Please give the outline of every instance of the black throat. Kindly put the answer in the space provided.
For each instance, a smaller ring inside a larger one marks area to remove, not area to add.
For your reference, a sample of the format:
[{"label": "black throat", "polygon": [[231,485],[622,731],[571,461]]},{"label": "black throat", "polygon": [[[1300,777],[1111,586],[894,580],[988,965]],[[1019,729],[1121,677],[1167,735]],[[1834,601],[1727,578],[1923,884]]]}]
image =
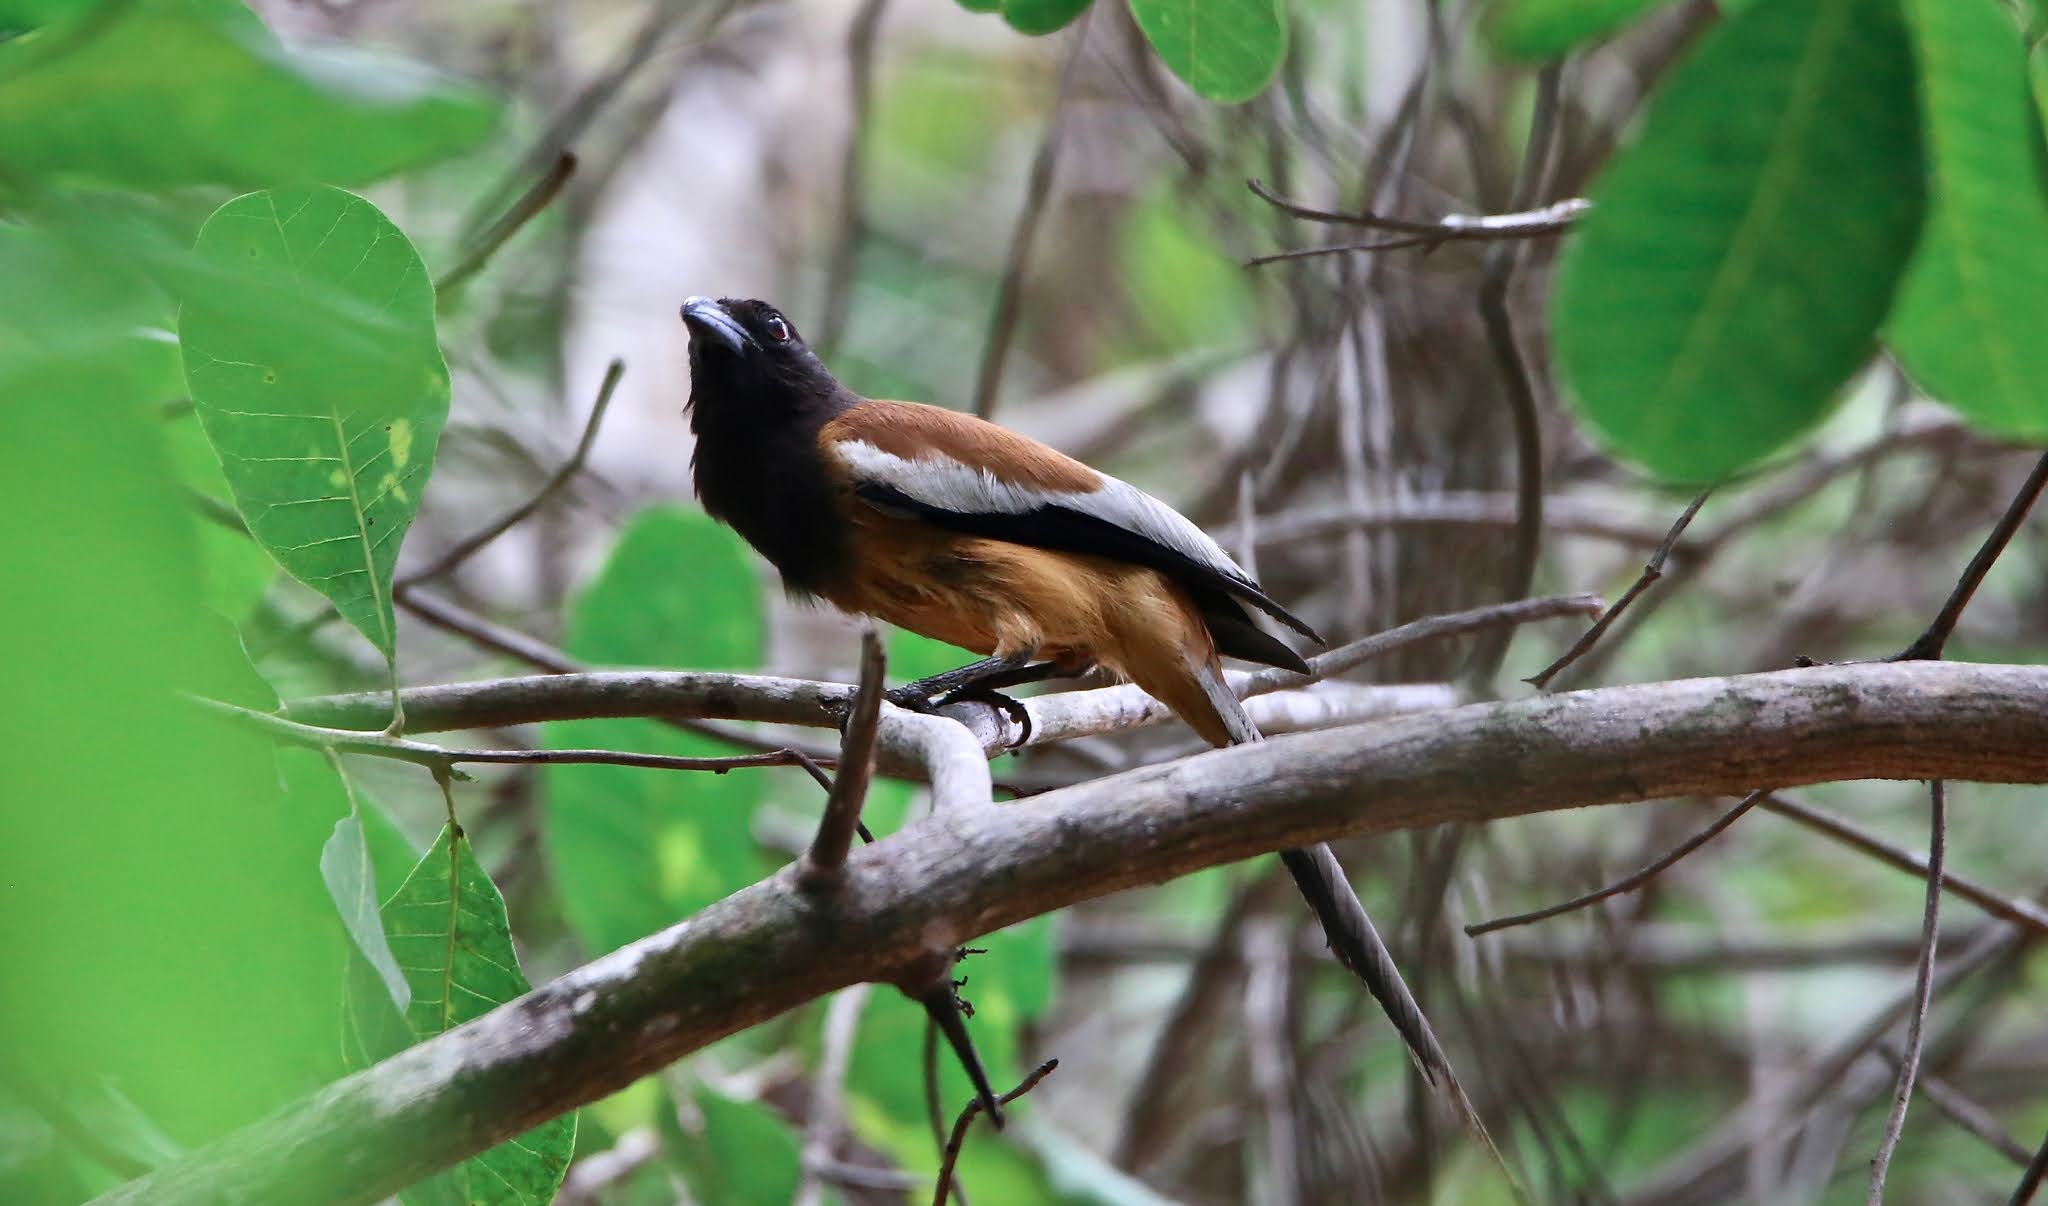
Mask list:
[{"label": "black throat", "polygon": [[829,377],[805,384],[730,381],[701,363],[693,349],[690,418],[697,445],[691,462],[697,494],[709,514],[733,528],[776,567],[790,593],[806,597],[820,594],[849,575],[851,558],[848,528],[818,441],[823,425],[861,400]]}]

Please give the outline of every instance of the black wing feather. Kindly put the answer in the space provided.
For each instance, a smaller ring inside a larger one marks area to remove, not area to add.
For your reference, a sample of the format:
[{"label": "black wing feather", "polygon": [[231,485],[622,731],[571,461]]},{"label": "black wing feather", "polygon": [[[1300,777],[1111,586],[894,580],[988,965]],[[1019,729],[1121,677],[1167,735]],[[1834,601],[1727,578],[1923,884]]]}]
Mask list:
[{"label": "black wing feather", "polygon": [[1213,591],[1244,600],[1319,645],[1326,644],[1316,631],[1264,594],[1256,584],[1204,564],[1140,534],[1101,518],[1072,508],[1047,504],[1019,513],[984,512],[966,513],[935,506],[887,485],[864,480],[855,486],[856,496],[884,510],[910,514],[948,530],[1057,551],[1090,554],[1156,569],[1199,593]]}]

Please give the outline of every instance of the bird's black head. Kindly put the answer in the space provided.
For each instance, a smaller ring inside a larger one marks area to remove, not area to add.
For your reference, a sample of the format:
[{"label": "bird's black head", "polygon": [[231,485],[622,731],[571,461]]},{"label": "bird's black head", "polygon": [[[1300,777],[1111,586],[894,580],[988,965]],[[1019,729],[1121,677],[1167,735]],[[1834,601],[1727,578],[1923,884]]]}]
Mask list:
[{"label": "bird's black head", "polygon": [[788,319],[771,304],[754,299],[692,297],[683,302],[681,316],[690,333],[691,407],[701,421],[707,411],[744,411],[754,422],[772,422],[833,402],[842,389]]}]

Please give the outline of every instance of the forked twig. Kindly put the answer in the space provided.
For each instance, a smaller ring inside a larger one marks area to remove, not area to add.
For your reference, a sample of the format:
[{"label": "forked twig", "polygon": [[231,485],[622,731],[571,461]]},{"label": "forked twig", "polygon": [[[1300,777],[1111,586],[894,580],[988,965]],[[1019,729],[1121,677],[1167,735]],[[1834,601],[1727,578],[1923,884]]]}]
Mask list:
[{"label": "forked twig", "polygon": [[[978,1098],[967,1104],[956,1119],[946,1146],[933,1199],[933,1206],[945,1206],[951,1191],[957,1161],[968,1130],[976,1116],[984,1111],[983,1103]],[[1058,1059],[1049,1059],[1028,1075],[1013,1089],[998,1098],[999,1104],[1008,1104],[1033,1090],[1043,1079],[1057,1068],[1059,1063]]]},{"label": "forked twig", "polygon": [[1635,890],[1714,838],[1767,796],[1769,792],[1760,789],[1751,793],[1708,826],[1662,856],[1626,877],[1590,893],[1535,911],[1502,917],[1464,927],[1466,934],[1473,937],[1562,915]]},{"label": "forked twig", "polygon": [[448,573],[533,514],[583,469],[601,424],[625,369],[623,360],[614,358],[608,366],[574,452],[531,497],[457,543],[427,566],[400,577],[394,584],[394,591],[405,591],[418,584]]},{"label": "forked twig", "polygon": [[1640,576],[1614,604],[1605,611],[1565,653],[1537,674],[1523,680],[1540,690],[1545,689],[1553,678],[1591,649],[1614,621],[1643,593],[1662,576],[1665,563],[1681,537],[1712,491],[1712,486],[1700,492],[1682,513],[1646,563]]}]

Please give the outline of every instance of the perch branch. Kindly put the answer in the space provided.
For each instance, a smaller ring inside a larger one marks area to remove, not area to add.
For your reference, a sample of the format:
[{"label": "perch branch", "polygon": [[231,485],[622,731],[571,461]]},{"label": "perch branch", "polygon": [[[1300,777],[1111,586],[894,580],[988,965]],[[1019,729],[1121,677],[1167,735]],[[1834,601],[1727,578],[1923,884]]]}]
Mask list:
[{"label": "perch branch", "polygon": [[[371,1202],[551,1117],[611,1093],[709,1043],[855,982],[895,979],[929,951],[1085,900],[1268,852],[1351,836],[1611,803],[1860,778],[2048,782],[2048,668],[1919,662],[1825,667],[1570,692],[1291,735],[1132,771],[998,808],[937,811],[878,844],[852,852],[828,909],[797,887],[792,867],[731,895],[675,926],[613,952],[479,1018],[392,1057],[106,1195],[104,1202],[171,1204],[222,1199]],[[820,693],[847,689],[731,676],[695,676],[696,693],[661,692],[654,713],[791,713],[800,699],[818,724]],[[482,694],[500,720],[597,702],[615,716],[642,675],[589,675],[521,681]],[[446,717],[469,688],[423,688],[421,715]],[[1940,981],[1978,965],[1970,951]]]}]

